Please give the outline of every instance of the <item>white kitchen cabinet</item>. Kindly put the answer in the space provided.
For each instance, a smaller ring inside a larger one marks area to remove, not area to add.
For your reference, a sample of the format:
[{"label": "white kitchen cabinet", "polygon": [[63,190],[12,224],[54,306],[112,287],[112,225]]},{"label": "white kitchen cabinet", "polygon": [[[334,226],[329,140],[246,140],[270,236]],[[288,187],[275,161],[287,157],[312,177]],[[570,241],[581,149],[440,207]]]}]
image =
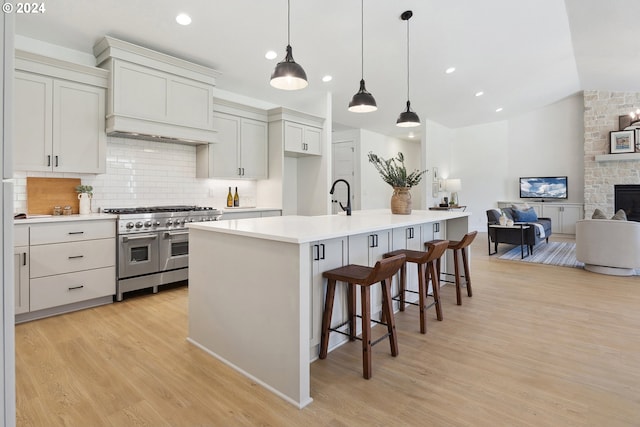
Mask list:
[{"label": "white kitchen cabinet", "polygon": [[576,222],[583,218],[583,210],[582,205],[558,204],[544,204],[542,209],[545,217],[551,218],[552,232],[554,233],[567,234],[575,234]]},{"label": "white kitchen cabinet", "polygon": [[285,132],[284,145],[285,153],[312,155],[321,155],[321,145],[322,129],[320,128],[289,121],[284,121]]},{"label": "white kitchen cabinet", "polygon": [[28,234],[29,230],[27,226],[14,226],[14,299],[15,303],[14,306],[15,314],[21,314],[29,311],[29,245],[29,239]]},{"label": "white kitchen cabinet", "polygon": [[224,111],[217,111],[213,114],[214,126],[218,133],[218,142],[199,146],[197,148],[196,176],[200,178],[236,178],[259,179],[267,178],[268,172],[268,129],[266,121],[266,112],[226,102],[217,101],[215,109]]},{"label": "white kitchen cabinet", "polygon": [[93,220],[81,221],[74,221],[50,223],[36,223],[28,226],[29,244],[27,248],[29,265],[27,277],[28,289],[23,295],[28,295],[28,303],[23,303],[24,310],[15,318],[17,322],[26,321],[74,310],[112,302],[116,283],[115,260],[116,253],[115,224],[114,220]]},{"label": "white kitchen cabinet", "polygon": [[[326,289],[326,280],[322,276],[324,272],[347,264],[347,241],[345,237],[313,242],[310,244],[312,264],[310,298],[310,335],[311,357],[317,356],[319,349],[323,313],[324,309]],[[333,327],[347,321],[347,306],[346,291],[344,285],[337,285],[332,317]],[[330,337],[329,347],[332,347],[345,338],[333,333]]]},{"label": "white kitchen cabinet", "polygon": [[14,167],[16,170],[85,173],[106,173],[106,144],[105,121],[106,72],[100,69],[73,65],[74,71],[69,71],[62,61],[56,61],[17,51],[16,56],[14,119],[15,129]]},{"label": "white kitchen cabinet", "polygon": [[[363,265],[373,267],[378,260],[382,259],[384,254],[391,251],[392,245],[392,230],[383,230],[378,232],[353,235],[348,237],[348,246],[349,264]],[[373,286],[371,292],[371,310],[372,316],[376,313],[381,312],[382,307],[381,302],[381,293],[380,286]],[[361,305],[359,301],[359,291],[357,294],[357,310],[359,314],[361,309]]]}]

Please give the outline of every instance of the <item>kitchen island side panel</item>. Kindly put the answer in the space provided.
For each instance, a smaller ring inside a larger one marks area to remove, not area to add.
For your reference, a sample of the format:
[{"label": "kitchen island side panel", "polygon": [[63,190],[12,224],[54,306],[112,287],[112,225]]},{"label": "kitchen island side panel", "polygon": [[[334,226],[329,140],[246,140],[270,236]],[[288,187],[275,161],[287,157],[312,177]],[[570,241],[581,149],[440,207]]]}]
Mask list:
[{"label": "kitchen island side panel", "polygon": [[310,403],[309,336],[309,279],[310,275],[309,244],[297,244],[191,229],[189,240],[190,251],[189,286],[189,340],[214,356],[265,386],[300,408]]}]

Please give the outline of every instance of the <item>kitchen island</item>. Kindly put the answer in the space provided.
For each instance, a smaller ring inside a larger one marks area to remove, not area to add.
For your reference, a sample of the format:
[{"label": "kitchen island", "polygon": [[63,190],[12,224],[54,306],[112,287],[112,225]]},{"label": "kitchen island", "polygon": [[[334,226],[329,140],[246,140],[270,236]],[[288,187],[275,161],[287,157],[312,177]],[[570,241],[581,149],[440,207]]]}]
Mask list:
[{"label": "kitchen island", "polygon": [[[246,219],[189,224],[189,341],[300,408],[310,403],[310,362],[317,358],[325,284],[321,272],[349,263],[373,265],[386,251],[407,247],[422,248],[425,241],[435,238],[460,239],[468,230],[469,212],[415,211],[410,215],[393,215],[387,210],[354,211],[352,215],[290,216]],[[372,299],[372,314],[380,312],[380,295],[373,294]],[[330,348],[339,345],[343,341],[330,341]],[[444,265],[450,271],[451,260]]]}]

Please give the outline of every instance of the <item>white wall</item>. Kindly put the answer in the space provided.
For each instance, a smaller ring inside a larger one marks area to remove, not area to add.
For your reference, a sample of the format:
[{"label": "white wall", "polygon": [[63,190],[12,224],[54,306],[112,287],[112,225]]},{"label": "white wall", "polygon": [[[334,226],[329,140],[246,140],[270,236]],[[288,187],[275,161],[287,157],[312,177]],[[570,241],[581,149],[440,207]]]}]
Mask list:
[{"label": "white wall", "polygon": [[[444,192],[440,192],[435,195],[432,190],[432,184],[443,177],[450,177],[449,173],[451,160],[451,144],[455,137],[455,130],[451,129],[426,119],[424,135],[422,139],[422,169],[430,169],[422,186],[425,197],[423,197],[424,203],[422,207],[425,209],[432,206],[437,206],[446,194]],[[437,169],[437,177],[434,171]]]}]

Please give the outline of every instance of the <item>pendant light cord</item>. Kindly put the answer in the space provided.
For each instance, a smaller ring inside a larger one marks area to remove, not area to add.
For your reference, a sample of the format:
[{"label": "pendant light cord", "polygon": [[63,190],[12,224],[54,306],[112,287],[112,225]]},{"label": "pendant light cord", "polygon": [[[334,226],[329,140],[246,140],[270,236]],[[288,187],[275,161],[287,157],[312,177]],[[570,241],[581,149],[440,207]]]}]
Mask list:
[{"label": "pendant light cord", "polygon": [[407,19],[407,99],[409,102],[409,94],[410,92],[409,87],[410,83],[409,74],[410,76],[409,69],[409,19]]},{"label": "pendant light cord", "polygon": [[363,10],[363,6],[364,0],[361,0],[361,79],[364,80],[364,64],[363,66],[364,58],[364,25]]},{"label": "pendant light cord", "polygon": [[288,0],[288,15],[287,19],[288,31],[288,45],[290,45],[290,0]]}]

